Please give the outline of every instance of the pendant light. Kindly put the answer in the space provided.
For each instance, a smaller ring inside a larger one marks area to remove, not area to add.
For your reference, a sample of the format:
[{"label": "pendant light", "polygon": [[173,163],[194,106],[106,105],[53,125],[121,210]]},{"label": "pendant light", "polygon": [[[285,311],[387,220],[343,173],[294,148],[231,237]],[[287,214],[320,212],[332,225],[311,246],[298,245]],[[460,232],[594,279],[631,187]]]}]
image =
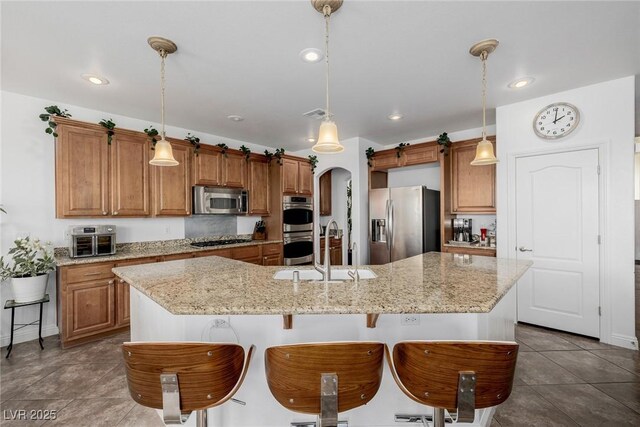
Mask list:
[{"label": "pendant light", "polygon": [[470,165],[489,165],[498,163],[498,160],[495,156],[492,143],[486,139],[486,89],[487,85],[486,80],[486,62],[488,55],[496,49],[499,43],[497,39],[487,39],[474,44],[470,49],[470,54],[480,58],[482,63],[482,106],[483,116],[482,139],[478,144],[476,151],[476,156]]},{"label": "pendant light", "polygon": [[312,5],[318,12],[322,13],[325,19],[325,53],[326,75],[326,109],[324,119],[319,129],[319,135],[316,143],[312,148],[313,152],[329,154],[342,152],[344,148],[340,143],[338,136],[338,130],[335,122],[331,119],[332,115],[329,109],[329,22],[331,13],[339,9],[343,2],[342,0],[311,0]]},{"label": "pendant light", "polygon": [[155,150],[153,159],[148,162],[155,166],[175,166],[180,163],[174,159],[171,144],[165,138],[165,59],[168,54],[174,53],[177,49],[177,45],[170,40],[160,37],[149,37],[148,42],[151,47],[158,52],[161,58],[161,139],[155,145]]}]

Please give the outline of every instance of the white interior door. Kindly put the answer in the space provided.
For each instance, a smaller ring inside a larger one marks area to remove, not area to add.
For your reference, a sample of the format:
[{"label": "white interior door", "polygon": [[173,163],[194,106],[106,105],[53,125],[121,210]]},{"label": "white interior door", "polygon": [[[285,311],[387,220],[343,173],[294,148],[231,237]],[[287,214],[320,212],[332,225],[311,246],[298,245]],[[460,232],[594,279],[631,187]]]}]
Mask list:
[{"label": "white interior door", "polygon": [[516,192],[517,258],[534,261],[533,267],[518,281],[518,320],[534,324],[595,337],[599,337],[599,202],[598,149],[585,150],[523,157],[516,160]]}]

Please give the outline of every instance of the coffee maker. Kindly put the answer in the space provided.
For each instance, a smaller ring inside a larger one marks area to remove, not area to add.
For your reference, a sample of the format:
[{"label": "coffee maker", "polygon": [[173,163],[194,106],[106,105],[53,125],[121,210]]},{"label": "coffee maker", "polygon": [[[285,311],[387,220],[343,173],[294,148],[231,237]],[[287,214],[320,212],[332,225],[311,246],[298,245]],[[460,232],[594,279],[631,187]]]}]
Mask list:
[{"label": "coffee maker", "polygon": [[452,220],[453,240],[459,242],[472,242],[472,219],[464,218],[453,218]]}]

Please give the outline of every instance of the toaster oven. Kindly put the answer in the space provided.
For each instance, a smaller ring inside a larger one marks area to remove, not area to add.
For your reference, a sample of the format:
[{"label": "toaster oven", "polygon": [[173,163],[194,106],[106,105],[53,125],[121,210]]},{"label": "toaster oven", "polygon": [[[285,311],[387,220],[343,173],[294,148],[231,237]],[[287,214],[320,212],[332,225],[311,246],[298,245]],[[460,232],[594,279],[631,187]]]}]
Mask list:
[{"label": "toaster oven", "polygon": [[101,256],[112,255],[116,253],[116,229],[115,225],[92,225],[88,226],[71,226],[69,232],[69,255],[73,258]]}]

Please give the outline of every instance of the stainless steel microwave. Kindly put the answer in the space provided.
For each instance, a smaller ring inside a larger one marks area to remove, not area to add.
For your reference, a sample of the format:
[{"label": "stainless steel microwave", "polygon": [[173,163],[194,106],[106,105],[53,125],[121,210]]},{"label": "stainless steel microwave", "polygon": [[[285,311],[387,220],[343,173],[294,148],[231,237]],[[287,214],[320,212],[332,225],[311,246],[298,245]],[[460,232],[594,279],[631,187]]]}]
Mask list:
[{"label": "stainless steel microwave", "polygon": [[200,186],[193,186],[193,214],[230,214],[235,215],[246,214],[248,210],[248,194],[246,190]]}]

